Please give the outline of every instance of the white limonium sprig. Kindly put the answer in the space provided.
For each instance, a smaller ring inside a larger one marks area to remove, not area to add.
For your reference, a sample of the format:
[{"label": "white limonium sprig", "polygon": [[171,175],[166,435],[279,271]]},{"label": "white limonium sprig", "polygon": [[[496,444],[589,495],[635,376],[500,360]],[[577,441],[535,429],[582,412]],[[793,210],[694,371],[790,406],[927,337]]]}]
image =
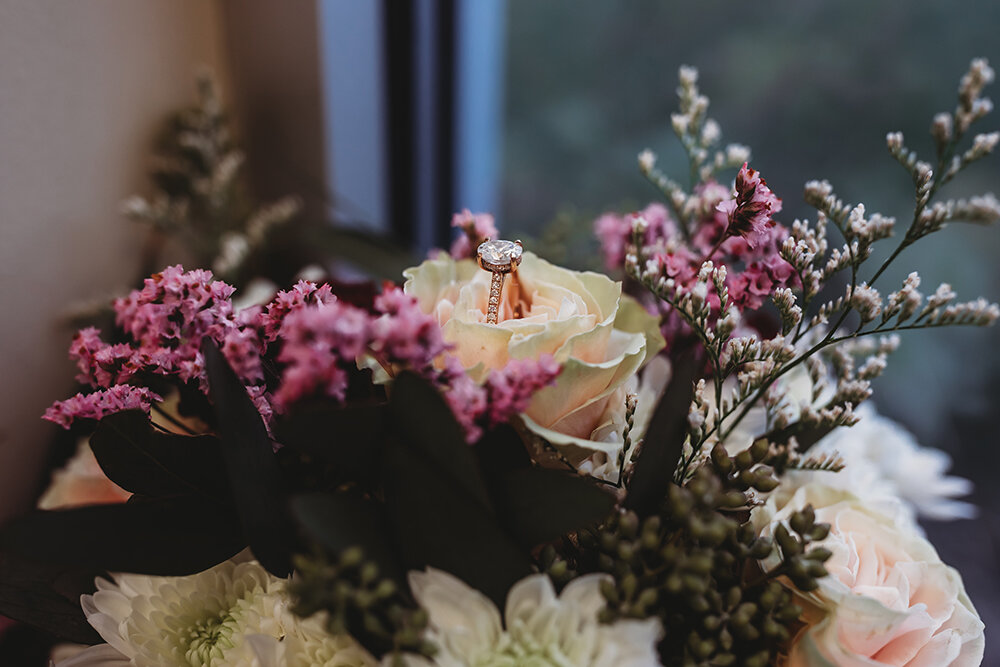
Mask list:
[{"label": "white limonium sprig", "polygon": [[650,149],[644,149],[638,156],[639,171],[666,196],[685,239],[690,239],[691,229],[696,217],[698,197],[691,194],[695,185],[708,181],[721,171],[738,167],[749,161],[751,155],[749,147],[739,144],[728,144],[720,149],[715,148],[723,136],[718,122],[707,116],[709,100],[697,87],[698,71],[695,67],[683,66],[679,69],[680,84],[677,90],[679,101],[679,112],[671,115],[671,126],[683,145],[689,161],[690,181],[688,190],[667,176],[656,167],[657,156]]},{"label": "white limonium sprig", "polygon": [[[866,211],[865,205],[844,203],[828,181],[812,180],[805,185],[805,200],[819,211],[816,222],[796,220],[778,252],[799,278],[798,288],[777,288],[770,297],[781,319],[781,336],[770,340],[734,336],[739,317],[727,301],[725,282],[727,266],[704,262],[695,281],[682,284],[670,276],[643,244],[647,227],[637,219],[626,265],[627,273],[672,307],[703,344],[713,370],[714,400],[711,405],[700,397],[691,407],[689,441],[678,470],[685,471],[711,439],[724,440],[762,399],[770,428],[781,432],[784,443],[805,429],[813,429],[817,437],[832,427],[854,423],[856,407],[871,395],[870,382],[885,370],[888,354],[899,344],[893,332],[950,325],[990,325],[1000,316],[1000,307],[983,299],[957,304],[952,289],[945,284],[924,302],[918,273],[911,273],[900,288],[883,297],[875,283],[906,247],[956,220],[987,224],[1000,220],[1000,202],[990,193],[962,200],[933,201],[940,188],[967,166],[992,153],[1000,142],[997,132],[976,134],[966,149],[960,147],[971,126],[993,108],[981,95],[984,87],[994,79],[993,71],[984,60],[975,60],[962,81],[955,111],[936,115],[930,130],[938,154],[935,163],[924,161],[906,145],[901,132],[887,134],[888,150],[912,176],[916,201],[910,224],[896,247],[868,279],[861,278],[877,243],[893,236],[896,218]],[[707,118],[708,100],[697,90],[697,73],[690,68],[680,69],[680,112],[672,116],[672,124],[689,155],[693,183],[709,178],[714,172],[700,172],[707,163],[705,139],[717,139],[721,132]],[[802,364],[808,365],[813,401],[795,410],[783,399],[780,379]],[[639,157],[643,173],[666,192],[671,202],[689,199],[682,189],[655,169],[655,156],[647,150]],[[816,303],[826,284],[846,278],[842,296]],[[843,243],[832,247],[826,234],[830,223],[840,232]],[[683,231],[689,236],[683,205],[674,208]],[[835,382],[821,402],[825,375]],[[881,336],[878,344],[859,344],[872,336]],[[712,287],[719,303],[711,303]]]}]

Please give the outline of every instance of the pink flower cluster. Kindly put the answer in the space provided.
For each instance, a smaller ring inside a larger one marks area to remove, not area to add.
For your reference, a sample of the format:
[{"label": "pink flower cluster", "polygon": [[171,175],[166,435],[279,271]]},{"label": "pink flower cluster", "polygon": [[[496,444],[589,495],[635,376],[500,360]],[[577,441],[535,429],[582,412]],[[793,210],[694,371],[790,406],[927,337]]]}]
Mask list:
[{"label": "pink flower cluster", "polygon": [[[177,264],[145,280],[143,288],[115,301],[116,323],[131,337],[131,342],[112,344],[102,341],[98,330],[92,327],[79,331],[70,347],[70,357],[76,360],[79,369],[78,380],[100,390],[92,394],[80,395],[52,406],[44,417],[68,428],[74,418],[96,418],[124,409],[140,408],[149,411],[151,401],[161,399],[147,390],[126,384],[141,372],[177,377],[182,382],[197,381],[203,390],[208,388],[200,348],[206,336],[219,343],[227,359],[246,384],[253,385],[264,380],[262,360],[264,345],[257,331],[260,311],[256,309],[234,316],[231,299],[235,288],[223,282],[212,280],[212,273],[202,270],[186,272]],[[251,393],[264,415],[270,413],[262,390],[256,387]]]},{"label": "pink flower cluster", "polygon": [[204,362],[199,352],[202,342],[206,335],[219,342],[224,339],[228,329],[235,327],[231,298],[235,288],[221,281],[213,281],[211,272],[204,270],[185,271],[177,264],[145,280],[144,287],[115,302],[116,322],[136,342],[128,365],[135,370],[146,369],[159,374],[179,376],[183,381],[195,379],[204,381]]},{"label": "pink flower cluster", "polygon": [[370,341],[370,317],[365,311],[338,301],[295,308],[285,316],[279,335],[283,343],[278,359],[285,366],[280,385],[274,394],[275,403],[283,409],[304,398],[316,395],[332,397],[340,401],[344,400],[348,383],[347,368],[365,351]]},{"label": "pink flower cluster", "polygon": [[633,214],[622,216],[612,213],[607,213],[597,218],[594,224],[594,231],[600,243],[605,266],[610,272],[619,269],[623,266],[627,247],[632,242],[633,222],[636,217],[642,217],[647,223],[645,243],[650,246],[657,241],[676,236],[676,226],[664,205],[653,202],[641,211]]},{"label": "pink flower cluster", "polygon": [[442,392],[471,443],[478,440],[483,430],[505,422],[525,409],[535,392],[554,381],[561,368],[551,359],[512,361],[505,368],[491,372],[482,385],[476,383],[457,360],[447,354],[448,347],[435,318],[422,312],[416,300],[395,286],[388,285],[374,301],[374,314],[338,301],[300,306],[286,316],[281,329],[282,349],[278,359],[285,367],[280,386],[274,396],[275,402],[283,411],[299,400],[314,396],[326,396],[343,402],[348,384],[347,368],[356,367],[356,358],[369,353],[390,375],[403,368],[413,371],[434,383]]},{"label": "pink flower cluster", "polygon": [[781,200],[777,198],[757,172],[744,163],[735,180],[735,197],[731,200],[720,202],[717,209],[726,216],[728,221],[726,236],[742,236],[751,248],[766,240],[768,228],[774,225],[772,216],[781,210]]},{"label": "pink flower cluster", "polygon": [[478,246],[488,238],[497,239],[499,235],[492,214],[482,213],[473,214],[466,208],[460,213],[456,213],[452,220],[452,227],[461,230],[462,234],[454,241],[450,249],[450,256],[456,260],[471,258],[475,258]]},{"label": "pink flower cluster", "polygon": [[279,292],[267,307],[256,306],[234,313],[230,300],[234,288],[213,279],[208,271],[185,272],[177,265],[146,280],[144,287],[115,302],[118,325],[132,338],[128,343],[106,344],[95,327],[79,331],[69,350],[80,371],[78,379],[98,390],[53,404],[44,417],[67,428],[75,418],[97,419],[120,410],[141,409],[147,411],[161,398],[147,388],[135,386],[139,372],[176,377],[182,382],[196,382],[203,392],[208,389],[200,347],[206,336],[217,343],[266,421],[301,400],[319,396],[345,401],[352,371],[366,354],[391,374],[405,368],[416,372],[440,387],[472,442],[483,432],[524,410],[535,392],[553,381],[560,369],[549,357],[538,362],[518,361],[490,374],[482,386],[473,381],[456,360],[447,355],[448,348],[435,318],[422,312],[416,300],[391,283],[374,299],[370,311],[339,300],[328,286],[302,281],[287,291]]},{"label": "pink flower cluster", "polygon": [[446,399],[465,431],[467,441],[471,443],[478,440],[484,430],[509,422],[513,417],[526,410],[536,392],[554,382],[562,369],[549,354],[536,360],[511,360],[504,368],[491,371],[482,385],[478,384],[469,377],[457,359],[448,356],[444,370],[437,378]]},{"label": "pink flower cluster", "polygon": [[[685,211],[694,217],[696,224],[689,240],[682,236],[676,223],[662,205],[652,204],[640,212],[626,215],[606,214],[595,220],[595,232],[601,244],[605,262],[609,269],[622,268],[626,250],[632,242],[633,221],[640,215],[645,221],[644,255],[658,262],[663,273],[682,288],[693,286],[702,263],[707,259],[727,267],[726,284],[730,301],[740,309],[753,310],[760,308],[764,301],[776,288],[791,285],[796,278],[793,267],[780,257],[779,250],[788,230],[774,222],[771,216],[781,210],[781,202],[766,185],[757,172],[744,164],[736,179],[735,193],[731,193],[718,183],[711,181],[699,185],[684,205]],[[716,307],[719,303],[717,295],[709,293],[708,298]]]},{"label": "pink flower cluster", "polygon": [[260,316],[265,339],[269,342],[276,340],[285,318],[288,314],[307,305],[325,305],[336,300],[329,285],[318,286],[312,282],[301,280],[290,290],[278,292],[274,299],[266,308],[266,315]]},{"label": "pink flower cluster", "polygon": [[108,415],[123,411],[140,409],[149,413],[152,403],[160,401],[161,397],[144,387],[137,387],[125,384],[120,384],[88,394],[80,393],[64,401],[58,401],[45,411],[43,418],[60,425],[68,429],[75,419],[93,419],[98,420]]}]

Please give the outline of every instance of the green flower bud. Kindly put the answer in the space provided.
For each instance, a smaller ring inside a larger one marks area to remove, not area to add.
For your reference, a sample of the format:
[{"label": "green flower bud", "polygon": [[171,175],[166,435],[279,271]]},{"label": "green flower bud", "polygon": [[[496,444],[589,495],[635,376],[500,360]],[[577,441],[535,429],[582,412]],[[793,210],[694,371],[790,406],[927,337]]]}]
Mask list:
[{"label": "green flower bud", "polygon": [[638,580],[634,574],[630,573],[624,577],[621,582],[621,590],[626,600],[631,600],[635,595],[638,585]]},{"label": "green flower bud", "polygon": [[814,541],[823,541],[828,537],[830,530],[830,524],[821,523],[819,524],[815,524],[809,534],[810,539]]},{"label": "green flower bud", "polygon": [[811,530],[815,522],[815,513],[811,505],[807,505],[804,509],[793,513],[789,521],[790,527],[796,532],[802,535],[808,534]]},{"label": "green flower bud", "polygon": [[814,547],[805,554],[805,558],[815,561],[824,562],[832,557],[832,551],[823,547]]},{"label": "green flower bud", "polygon": [[771,476],[771,469],[765,466],[762,466],[755,471],[755,479],[752,486],[759,491],[764,493],[772,491],[779,485],[779,481],[775,478]]},{"label": "green flower bud", "polygon": [[713,448],[711,452],[711,456],[712,462],[718,472],[725,474],[729,473],[733,467],[733,461],[721,443],[717,443]]},{"label": "green flower bud", "polygon": [[748,470],[756,462],[750,450],[744,450],[737,454],[734,459],[735,466],[738,470],[743,471]]},{"label": "green flower bud", "polygon": [[612,580],[606,579],[602,579],[599,585],[599,589],[603,597],[610,603],[616,605],[619,603],[619,597],[617,588]]},{"label": "green flower bud", "polygon": [[775,538],[781,548],[783,556],[787,558],[798,555],[802,552],[802,544],[792,536],[783,524],[778,524],[775,530]]},{"label": "green flower bud", "polygon": [[629,539],[633,539],[636,537],[639,525],[639,520],[637,515],[631,511],[621,516],[620,521],[620,533],[625,537]]},{"label": "green flower bud", "polygon": [[340,560],[340,566],[343,568],[351,568],[359,566],[364,559],[363,550],[359,547],[354,546],[346,549],[341,553]]},{"label": "green flower bud", "polygon": [[757,560],[762,560],[768,557],[772,553],[773,547],[772,541],[766,537],[762,537],[755,540],[751,545],[749,556]]}]

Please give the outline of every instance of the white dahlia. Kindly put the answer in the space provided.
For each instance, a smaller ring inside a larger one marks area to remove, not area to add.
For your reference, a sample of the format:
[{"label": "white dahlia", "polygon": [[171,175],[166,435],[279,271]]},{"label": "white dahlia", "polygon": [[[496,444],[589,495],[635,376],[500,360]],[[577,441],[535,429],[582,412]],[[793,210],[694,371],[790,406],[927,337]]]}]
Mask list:
[{"label": "white dahlia", "polygon": [[428,637],[440,649],[431,664],[415,657],[408,660],[411,665],[432,664],[444,667],[641,667],[660,665],[655,647],[662,631],[656,619],[620,621],[609,625],[599,623],[597,615],[605,603],[598,587],[606,575],[587,575],[574,580],[557,597],[548,576],[532,575],[515,584],[508,594],[503,623],[498,609],[490,600],[452,575],[438,570],[429,569],[425,572],[410,572],[410,587],[419,604],[429,615]]},{"label": "white dahlia", "polygon": [[88,667],[130,665],[137,667],[226,667],[230,666],[263,667],[370,667],[378,663],[351,638],[328,635],[318,618],[301,620],[291,613],[284,580],[272,576],[258,562],[239,557],[192,576],[172,577],[119,574],[112,581],[97,579],[97,592],[82,597],[82,606],[89,622],[108,644],[91,647],[72,659],[59,663],[59,667]]}]

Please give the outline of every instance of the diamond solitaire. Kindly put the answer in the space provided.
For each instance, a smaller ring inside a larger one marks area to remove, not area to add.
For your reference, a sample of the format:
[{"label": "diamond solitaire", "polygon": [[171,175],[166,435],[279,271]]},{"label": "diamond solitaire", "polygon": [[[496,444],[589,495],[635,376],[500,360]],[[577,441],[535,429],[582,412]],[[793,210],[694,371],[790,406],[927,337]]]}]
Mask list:
[{"label": "diamond solitaire", "polygon": [[522,252],[522,247],[520,243],[506,240],[487,240],[478,247],[478,256],[481,266],[487,270],[511,271],[513,267],[520,263]]}]

